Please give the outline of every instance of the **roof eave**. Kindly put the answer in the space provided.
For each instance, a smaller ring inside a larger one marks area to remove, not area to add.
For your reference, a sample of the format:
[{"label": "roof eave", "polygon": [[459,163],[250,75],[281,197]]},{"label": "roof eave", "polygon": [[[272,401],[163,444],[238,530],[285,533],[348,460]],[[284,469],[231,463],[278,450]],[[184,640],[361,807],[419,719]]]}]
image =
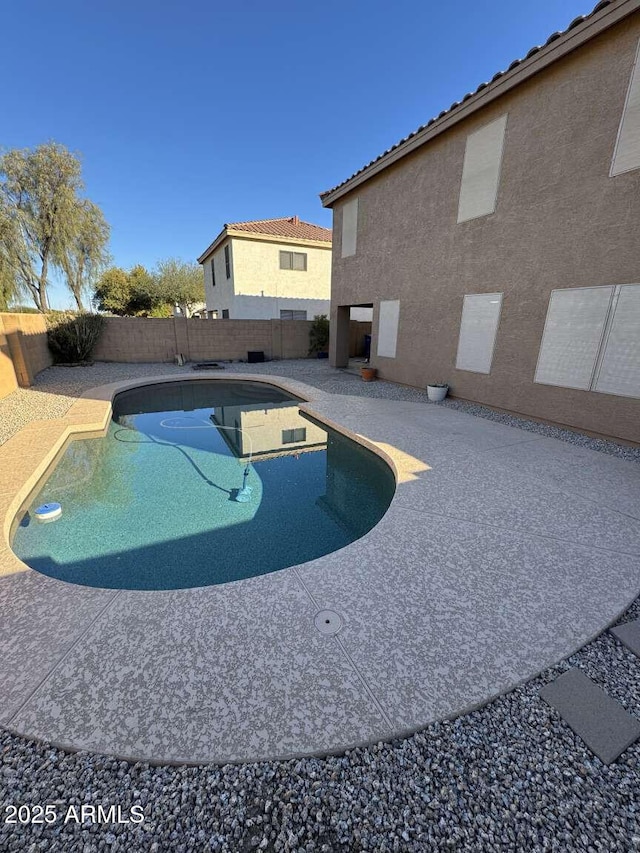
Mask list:
[{"label": "roof eave", "polygon": [[264,233],[244,231],[225,228],[212,244],[211,244],[198,259],[198,263],[202,264],[214,253],[227,238],[254,240],[264,242],[292,245],[331,250],[332,246],[332,241],[322,240],[315,240],[308,238],[299,238],[280,235],[273,235]]},{"label": "roof eave", "polygon": [[412,152],[514,88],[579,47],[640,9],[640,0],[621,0],[621,2],[610,5],[586,19],[573,29],[569,29],[552,42],[542,47],[533,55],[520,61],[515,67],[481,89],[426,127],[413,135],[336,188],[320,194],[322,206],[329,208],[339,199]]}]

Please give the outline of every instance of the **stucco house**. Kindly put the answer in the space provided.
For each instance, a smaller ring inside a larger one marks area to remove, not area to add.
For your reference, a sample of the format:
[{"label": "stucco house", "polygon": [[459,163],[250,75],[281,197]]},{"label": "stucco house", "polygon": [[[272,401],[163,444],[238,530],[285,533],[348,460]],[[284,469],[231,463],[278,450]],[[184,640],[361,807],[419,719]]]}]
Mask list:
[{"label": "stucco house", "polygon": [[330,229],[302,221],[295,217],[224,224],[221,232],[198,259],[204,270],[206,306],[210,317],[221,319],[285,319],[312,320],[316,314],[329,314],[332,236]]},{"label": "stucco house", "polygon": [[333,212],[332,319],[331,364],[342,367],[347,362],[350,305],[373,306],[371,362],[382,377],[422,388],[429,382],[445,381],[460,398],[640,443],[640,0],[602,0],[589,15],[581,17],[467,95],[320,198]]}]

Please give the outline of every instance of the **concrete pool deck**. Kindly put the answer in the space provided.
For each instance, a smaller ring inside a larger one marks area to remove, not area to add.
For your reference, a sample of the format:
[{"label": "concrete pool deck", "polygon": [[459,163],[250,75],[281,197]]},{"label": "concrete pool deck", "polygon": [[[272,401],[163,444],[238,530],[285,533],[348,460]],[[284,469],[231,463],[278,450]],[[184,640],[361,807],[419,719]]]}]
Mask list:
[{"label": "concrete pool deck", "polygon": [[[383,520],[361,540],[311,563],[222,586],[160,592],[100,590],[66,584],[26,568],[8,548],[11,520],[71,431],[101,431],[108,422],[111,396],[122,388],[146,383],[143,379],[107,385],[81,399],[59,420],[33,423],[0,447],[0,509],[5,524],[0,554],[0,724],[11,730],[63,746],[161,762],[240,761],[329,752],[406,733],[476,707],[574,652],[611,623],[638,594],[640,583],[640,473],[626,461],[438,406],[331,394],[286,378],[260,374],[206,375],[201,378],[267,380],[308,400],[302,409],[348,433],[366,437],[395,465],[398,482],[395,498]],[[339,633],[325,634],[316,628],[316,615],[325,609],[339,614]],[[158,382],[198,377],[193,374],[154,378]]]}]

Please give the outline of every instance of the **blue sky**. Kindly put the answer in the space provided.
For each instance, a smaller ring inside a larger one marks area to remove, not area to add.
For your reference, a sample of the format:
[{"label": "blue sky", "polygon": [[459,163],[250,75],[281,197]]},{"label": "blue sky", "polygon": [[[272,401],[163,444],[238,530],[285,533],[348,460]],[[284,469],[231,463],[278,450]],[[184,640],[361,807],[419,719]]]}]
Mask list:
[{"label": "blue sky", "polygon": [[[437,113],[581,14],[589,13],[596,0],[538,0],[534,3],[409,0],[326,0],[314,4],[296,0],[247,0],[227,4],[209,0],[19,0],[5,8],[0,74],[4,86],[0,147],[30,147],[52,139],[81,154],[87,195],[101,206],[112,229],[110,250],[116,264],[127,267],[140,262],[149,267],[168,255],[194,260],[228,221],[298,215],[305,220],[331,226],[331,212],[322,208],[317,193],[332,187]],[[62,284],[50,290],[54,308],[72,304]]]}]

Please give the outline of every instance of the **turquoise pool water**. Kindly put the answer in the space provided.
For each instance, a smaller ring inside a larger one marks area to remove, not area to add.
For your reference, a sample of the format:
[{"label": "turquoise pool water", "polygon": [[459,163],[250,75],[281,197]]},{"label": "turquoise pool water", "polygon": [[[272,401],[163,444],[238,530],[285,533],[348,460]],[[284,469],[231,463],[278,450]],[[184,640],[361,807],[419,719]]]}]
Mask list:
[{"label": "turquoise pool water", "polygon": [[[115,397],[112,420],[106,437],[71,441],[49,478],[33,498],[14,535],[13,548],[21,560],[42,573],[69,582],[98,587],[136,589],[173,589],[224,583],[296,565],[338,549],[359,538],[378,522],[389,505],[395,486],[391,470],[378,456],[300,413],[298,401],[271,385],[220,380],[195,380],[134,388]],[[55,501],[63,505],[61,518],[44,524],[34,518],[34,510],[42,504]]]}]

